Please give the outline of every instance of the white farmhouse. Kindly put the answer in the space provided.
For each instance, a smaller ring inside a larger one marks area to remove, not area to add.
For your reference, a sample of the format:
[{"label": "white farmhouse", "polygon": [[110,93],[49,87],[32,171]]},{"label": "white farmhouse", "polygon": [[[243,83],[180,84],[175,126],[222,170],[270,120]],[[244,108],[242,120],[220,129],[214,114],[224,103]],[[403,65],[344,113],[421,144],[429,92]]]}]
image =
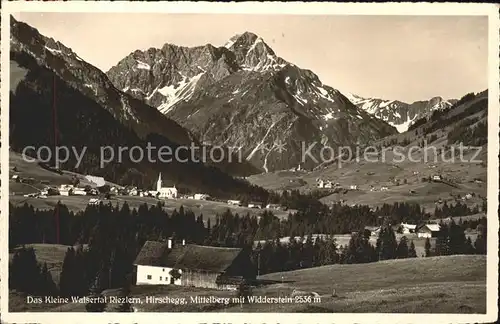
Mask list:
[{"label": "white farmhouse", "polygon": [[415,232],[417,226],[413,224],[401,223],[402,233],[405,234],[415,233]]},{"label": "white farmhouse", "polygon": [[135,187],[134,187],[130,189],[128,193],[129,196],[137,196],[139,193],[137,188]]},{"label": "white farmhouse", "polygon": [[441,181],[442,179],[443,178],[439,175],[433,175],[432,178],[433,181]]},{"label": "white farmhouse", "polygon": [[143,246],[134,262],[136,269],[136,285],[169,285],[186,286],[227,290],[236,290],[242,284],[251,280],[255,279],[255,272],[249,254],[239,248],[226,248],[186,244],[184,240],[178,245],[170,238],[168,242],[148,241]]},{"label": "white farmhouse", "polygon": [[75,195],[87,195],[87,193],[84,188],[73,188],[72,194]]},{"label": "white farmhouse", "polygon": [[209,196],[208,194],[204,194],[196,193],[198,194],[194,194],[194,199],[197,200],[207,200]]},{"label": "white farmhouse", "polygon": [[73,194],[73,189],[74,189],[73,185],[62,184],[58,189],[60,195],[63,196],[69,196]]},{"label": "white farmhouse", "polygon": [[254,208],[261,209],[262,207],[262,203],[260,202],[249,202],[248,204],[248,208]]},{"label": "white farmhouse", "polygon": [[99,199],[95,198],[91,198],[88,203],[88,205],[99,205],[99,201],[100,203]]},{"label": "white farmhouse", "polygon": [[227,202],[229,205],[240,206],[242,205],[241,200],[228,200]]},{"label": "white farmhouse", "polygon": [[439,224],[427,224],[417,230],[417,236],[423,238],[428,238],[435,237],[440,233],[441,229]]},{"label": "white farmhouse", "polygon": [[317,182],[317,187],[320,188],[324,188],[325,182],[321,179],[320,178]]},{"label": "white farmhouse", "polygon": [[162,198],[173,199],[178,198],[178,192],[175,186],[173,187],[162,187],[162,181],[161,174],[160,172],[157,182],[157,188],[156,190],[158,194],[158,198]]},{"label": "white farmhouse", "polygon": [[266,207],[266,209],[271,209],[280,210],[282,209],[281,205],[277,204],[267,204]]}]

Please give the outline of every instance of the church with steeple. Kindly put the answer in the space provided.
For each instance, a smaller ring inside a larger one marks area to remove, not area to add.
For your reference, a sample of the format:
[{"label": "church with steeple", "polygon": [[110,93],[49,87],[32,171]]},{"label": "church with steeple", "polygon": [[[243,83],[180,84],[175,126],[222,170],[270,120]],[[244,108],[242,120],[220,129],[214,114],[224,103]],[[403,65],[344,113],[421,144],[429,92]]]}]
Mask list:
[{"label": "church with steeple", "polygon": [[156,190],[158,199],[159,198],[163,198],[172,199],[178,198],[178,192],[175,186],[173,187],[162,187],[162,179],[161,174],[160,172],[157,182],[157,186]]}]

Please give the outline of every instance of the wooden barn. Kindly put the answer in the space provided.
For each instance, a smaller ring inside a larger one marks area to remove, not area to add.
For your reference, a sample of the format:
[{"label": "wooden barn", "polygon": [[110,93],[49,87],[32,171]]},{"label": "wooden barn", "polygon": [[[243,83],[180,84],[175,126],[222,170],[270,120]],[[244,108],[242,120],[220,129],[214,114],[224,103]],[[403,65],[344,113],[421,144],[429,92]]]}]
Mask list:
[{"label": "wooden barn", "polygon": [[417,236],[420,238],[428,238],[437,237],[440,233],[441,229],[439,224],[425,224],[417,230]]},{"label": "wooden barn", "polygon": [[171,285],[190,286],[226,290],[236,290],[240,285],[255,279],[256,270],[250,259],[250,254],[245,250],[238,248],[228,248],[196,245],[181,243],[173,244],[172,239],[165,242],[147,241],[140,251],[134,263],[136,267],[136,285]]}]

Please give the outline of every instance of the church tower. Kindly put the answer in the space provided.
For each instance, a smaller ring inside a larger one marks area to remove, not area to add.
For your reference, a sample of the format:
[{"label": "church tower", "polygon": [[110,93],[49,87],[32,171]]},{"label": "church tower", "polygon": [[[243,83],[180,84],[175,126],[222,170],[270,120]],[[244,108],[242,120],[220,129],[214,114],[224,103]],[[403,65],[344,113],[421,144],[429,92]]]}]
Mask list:
[{"label": "church tower", "polygon": [[160,171],[159,176],[157,182],[157,189],[155,190],[160,191],[162,187],[162,185],[161,172]]}]

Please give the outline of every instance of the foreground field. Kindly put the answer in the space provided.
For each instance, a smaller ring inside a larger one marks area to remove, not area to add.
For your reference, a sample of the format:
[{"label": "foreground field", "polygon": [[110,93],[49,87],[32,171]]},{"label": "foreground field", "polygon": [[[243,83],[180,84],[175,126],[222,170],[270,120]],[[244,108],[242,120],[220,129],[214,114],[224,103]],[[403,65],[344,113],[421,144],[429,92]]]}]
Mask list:
[{"label": "foreground field", "polygon": [[[315,293],[317,297],[309,302],[269,303],[238,303],[232,300],[236,293],[190,287],[156,286],[133,286],[131,297],[138,299],[133,305],[138,311],[146,312],[329,312],[444,313],[486,313],[486,256],[457,256],[394,260],[367,264],[345,265],[333,265],[301,270],[269,274],[260,277],[259,281],[263,284],[252,290],[252,296],[283,297],[290,297],[294,289],[309,293]],[[45,310],[64,312],[84,312],[84,305],[70,303],[62,305],[45,305]],[[23,301],[23,295],[10,292],[11,310],[26,310],[28,306]],[[226,298],[227,304],[223,300],[213,303],[195,303],[190,300],[197,296]],[[170,303],[147,303],[146,297],[170,297]],[[31,311],[42,310],[32,307]],[[113,291],[106,294],[113,295]]]},{"label": "foreground field", "polygon": [[[468,256],[458,255],[454,256],[395,260],[367,264],[345,265],[335,265],[295,271],[270,274],[261,278],[269,280],[283,280],[284,283],[264,288],[259,291],[267,295],[274,294],[285,294],[295,289],[318,293],[322,298],[321,303],[314,305],[295,305],[288,307],[284,307],[283,311],[314,311],[339,312],[418,312],[455,313],[459,312],[476,313],[486,313],[486,256]],[[331,297],[334,288],[338,297]]]}]

